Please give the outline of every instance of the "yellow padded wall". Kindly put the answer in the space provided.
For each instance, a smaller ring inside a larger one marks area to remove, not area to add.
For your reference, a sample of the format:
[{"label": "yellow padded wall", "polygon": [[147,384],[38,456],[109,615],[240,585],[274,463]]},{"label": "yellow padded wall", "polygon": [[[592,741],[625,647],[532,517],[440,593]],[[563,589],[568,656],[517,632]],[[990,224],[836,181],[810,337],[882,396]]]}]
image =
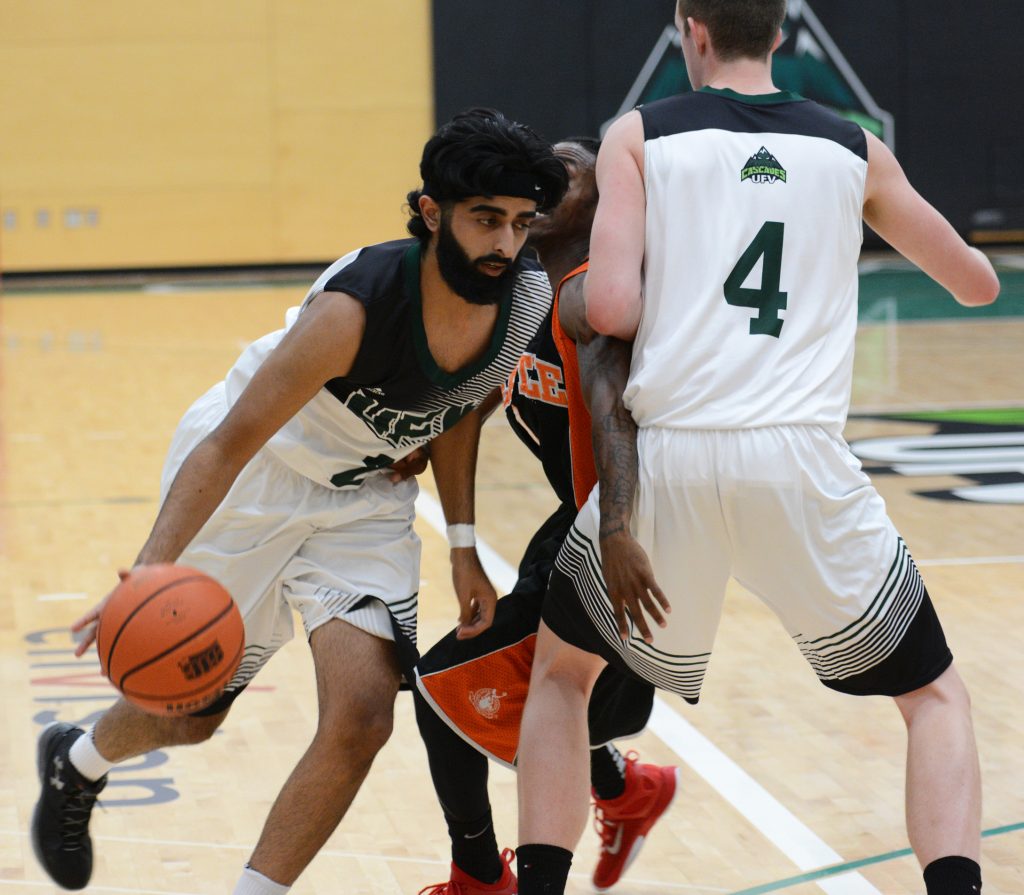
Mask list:
[{"label": "yellow padded wall", "polygon": [[7,271],[294,262],[332,259],[362,244],[403,235],[405,192],[417,185],[419,153],[433,126],[429,0],[134,0],[0,2],[0,266]]}]

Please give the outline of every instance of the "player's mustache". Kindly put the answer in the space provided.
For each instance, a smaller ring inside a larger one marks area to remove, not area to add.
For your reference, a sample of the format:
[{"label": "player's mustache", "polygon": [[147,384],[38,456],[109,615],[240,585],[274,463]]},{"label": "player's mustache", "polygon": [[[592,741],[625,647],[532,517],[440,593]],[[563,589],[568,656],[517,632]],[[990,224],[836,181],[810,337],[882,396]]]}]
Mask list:
[{"label": "player's mustache", "polygon": [[489,255],[480,257],[476,259],[474,263],[477,265],[488,263],[499,264],[507,268],[511,261],[512,260],[495,254],[491,254]]}]

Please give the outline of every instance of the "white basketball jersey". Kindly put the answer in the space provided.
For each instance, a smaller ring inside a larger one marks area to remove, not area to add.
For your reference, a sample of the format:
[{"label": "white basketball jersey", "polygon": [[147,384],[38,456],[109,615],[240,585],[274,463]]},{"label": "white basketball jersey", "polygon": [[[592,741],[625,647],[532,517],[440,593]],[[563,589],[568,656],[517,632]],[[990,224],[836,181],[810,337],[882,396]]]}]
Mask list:
[{"label": "white basketball jersey", "polygon": [[[366,247],[343,257],[328,268],[308,293],[303,307],[325,290],[346,293],[364,305],[365,325],[361,346],[347,376],[331,380],[270,439],[265,447],[289,467],[320,484],[336,488],[353,488],[448,429],[505,382],[551,305],[551,290],[546,274],[533,259],[522,259],[501,300],[497,320],[489,346],[479,359],[452,373],[439,369],[430,352],[423,323],[420,289],[420,244],[413,238]],[[233,404],[301,311],[297,307],[288,311],[285,328],[258,339],[244,351],[225,379],[228,402]]]},{"label": "white basketball jersey", "polygon": [[646,246],[642,318],[635,344],[625,401],[640,426],[721,429],[811,423],[841,433],[849,404],[857,313],[857,264],[862,238],[862,211],[867,165],[866,139],[861,127],[791,93],[748,96],[707,88],[641,107],[645,136],[644,173],[647,201]]}]

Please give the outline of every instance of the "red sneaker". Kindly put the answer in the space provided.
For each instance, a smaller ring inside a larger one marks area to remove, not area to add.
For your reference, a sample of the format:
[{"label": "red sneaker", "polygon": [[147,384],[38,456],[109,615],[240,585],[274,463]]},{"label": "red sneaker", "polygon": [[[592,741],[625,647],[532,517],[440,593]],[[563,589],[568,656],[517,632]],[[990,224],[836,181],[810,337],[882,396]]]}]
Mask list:
[{"label": "red sneaker", "polygon": [[505,849],[501,854],[501,860],[504,866],[501,878],[495,883],[485,884],[465,873],[452,862],[451,867],[451,877],[449,881],[428,886],[421,890],[418,895],[517,895],[518,889],[517,879],[510,866],[516,854],[510,849]]},{"label": "red sneaker", "polygon": [[636,752],[626,754],[625,790],[618,798],[607,800],[595,799],[595,827],[601,839],[601,854],[592,878],[595,889],[601,893],[614,885],[639,854],[647,834],[673,801],[678,787],[678,768],[673,766],[661,767],[650,764],[639,764]]}]

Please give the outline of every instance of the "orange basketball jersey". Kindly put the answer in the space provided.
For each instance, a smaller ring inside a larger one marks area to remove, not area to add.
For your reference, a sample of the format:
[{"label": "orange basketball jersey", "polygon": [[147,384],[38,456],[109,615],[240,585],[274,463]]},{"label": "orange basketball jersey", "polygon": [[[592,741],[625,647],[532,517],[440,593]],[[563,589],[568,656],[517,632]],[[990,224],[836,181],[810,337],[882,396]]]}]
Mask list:
[{"label": "orange basketball jersey", "polygon": [[589,262],[586,261],[563,278],[555,294],[552,317],[552,335],[562,363],[569,420],[569,437],[575,502],[578,509],[583,505],[597,481],[597,476],[591,437],[591,417],[584,400],[580,380],[576,344],[563,330],[559,320],[559,301],[562,289],[569,280],[588,271]]}]

